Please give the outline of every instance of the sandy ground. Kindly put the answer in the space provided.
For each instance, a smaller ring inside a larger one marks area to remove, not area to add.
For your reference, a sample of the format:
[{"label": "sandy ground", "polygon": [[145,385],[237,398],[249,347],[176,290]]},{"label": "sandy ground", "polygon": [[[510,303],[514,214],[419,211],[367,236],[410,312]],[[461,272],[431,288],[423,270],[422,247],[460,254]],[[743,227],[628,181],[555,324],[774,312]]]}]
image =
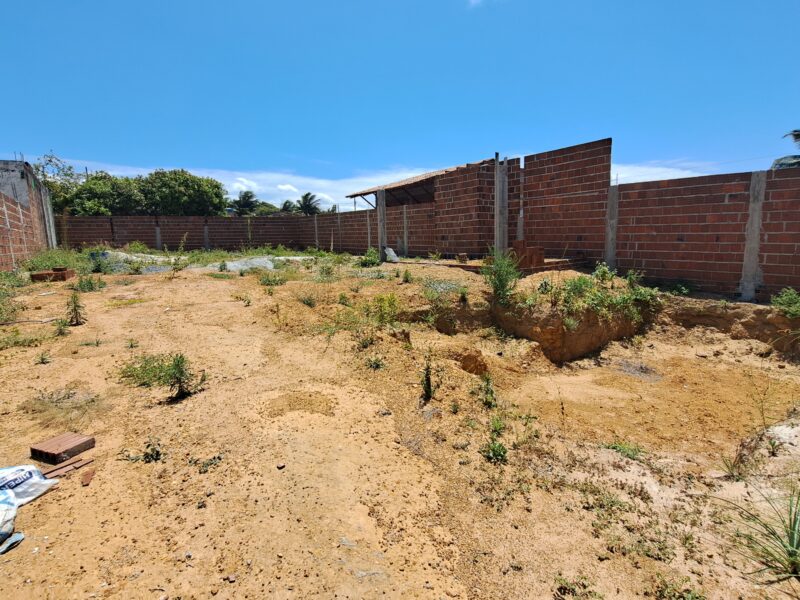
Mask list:
[{"label": "sandy ground", "polygon": [[[481,325],[448,337],[419,321],[377,331],[375,345],[360,351],[352,332],[322,329],[346,308],[336,302],[342,292],[356,305],[380,293],[395,292],[405,308],[425,310],[419,281],[429,276],[467,285],[471,304],[481,305],[486,291],[479,276],[440,266],[410,265],[416,283],[402,284],[388,266],[389,280],[366,280],[344,275],[331,284],[305,278],[276,287],[270,296],[253,276],[218,279],[189,270],[178,275],[108,276],[106,289],[81,295],[90,320],[64,337],[46,339],[37,347],[0,351],[0,465],[27,464],[29,444],[70,429],[96,435],[96,476],[89,487],[80,486],[80,471],[62,479],[53,491],[19,510],[16,526],[27,535],[22,545],[0,558],[0,576],[8,598],[553,598],[559,577],[579,578],[605,598],[654,597],[659,575],[706,593],[707,598],[758,598],[766,593],[743,577],[743,563],[725,542],[730,526],[713,497],[740,498],[753,490],[721,479],[720,460],[759,424],[758,398],[767,398],[771,419],[783,420],[800,397],[800,370],[777,355],[764,357],[763,343],[731,339],[715,331],[658,326],[634,340],[613,343],[598,355],[557,368],[544,359],[533,342],[511,339]],[[179,403],[165,403],[166,389],[133,387],[120,379],[119,368],[136,354],[183,351],[208,378],[203,390]],[[97,401],[85,415],[30,412],[26,403],[38,393],[69,387],[96,395]],[[23,289],[24,318],[60,317],[69,291],[64,284],[40,284]],[[491,465],[480,455],[492,415],[504,418],[508,465]],[[493,375],[501,406],[489,412],[472,392],[480,378],[462,368],[471,355]],[[419,368],[430,350],[441,386],[432,402],[420,408]],[[122,459],[124,451],[140,454],[149,439],[157,439],[167,458],[151,465]],[[638,444],[645,453],[632,461],[603,446],[617,440]],[[22,325],[21,332],[50,332],[51,325]],[[204,474],[196,462],[222,455]],[[367,368],[367,357],[381,357],[383,369]],[[795,468],[790,449],[781,463],[789,473]],[[297,299],[312,294],[318,303],[311,309]],[[35,364],[42,351],[51,357],[49,364]]]}]

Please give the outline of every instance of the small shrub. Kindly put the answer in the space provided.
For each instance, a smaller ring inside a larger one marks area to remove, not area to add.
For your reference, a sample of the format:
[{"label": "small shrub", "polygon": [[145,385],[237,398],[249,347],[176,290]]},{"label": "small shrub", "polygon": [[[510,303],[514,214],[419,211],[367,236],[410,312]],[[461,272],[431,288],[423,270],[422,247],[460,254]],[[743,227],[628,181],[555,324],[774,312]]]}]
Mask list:
[{"label": "small shrub", "polygon": [[338,304],[339,304],[346,307],[350,307],[352,304],[349,298],[346,293],[342,292],[341,292],[338,297]]},{"label": "small shrub", "polygon": [[241,293],[236,293],[232,295],[232,299],[237,301],[241,301],[245,307],[249,307],[253,301],[249,295]]},{"label": "small shrub", "polygon": [[364,268],[374,267],[380,264],[380,254],[377,248],[369,247],[363,256],[358,261],[358,265]]},{"label": "small shrub", "polygon": [[412,282],[413,280],[412,276],[409,270],[405,269],[402,276],[402,283],[407,284]]},{"label": "small shrub", "polygon": [[390,325],[396,322],[398,317],[399,307],[398,300],[394,293],[376,295],[366,308],[367,315],[375,321],[379,325]]},{"label": "small shrub", "polygon": [[373,370],[377,370],[381,369],[385,367],[385,363],[382,357],[376,355],[371,357],[367,358],[366,363],[367,367]]},{"label": "small shrub", "polygon": [[298,299],[301,303],[310,308],[314,308],[317,304],[317,300],[315,296],[311,294],[303,294],[298,297]]},{"label": "small shrub", "polygon": [[80,275],[77,281],[69,286],[73,290],[83,293],[97,291],[106,287],[106,282],[99,277],[95,278],[90,275]]},{"label": "small shrub", "polygon": [[53,322],[54,326],[54,336],[59,337],[67,335],[69,332],[68,328],[70,323],[65,319],[57,319]]},{"label": "small shrub", "polygon": [[504,421],[500,415],[492,415],[490,422],[490,435],[494,438],[501,436],[506,427],[506,425]]},{"label": "small shrub", "polygon": [[612,269],[604,262],[599,262],[596,267],[592,275],[595,279],[604,284],[613,283],[613,281],[616,276],[616,271]]},{"label": "small shrub", "polygon": [[66,320],[70,326],[80,326],[86,322],[86,317],[85,308],[80,301],[79,294],[73,291],[67,302],[66,313]]},{"label": "small shrub", "polygon": [[279,286],[285,284],[287,280],[285,276],[281,273],[267,272],[258,279],[260,284],[271,288],[272,287]]},{"label": "small shrub", "polygon": [[318,270],[316,280],[322,282],[328,282],[333,281],[336,277],[336,270],[335,265],[329,261],[325,261],[320,263]]},{"label": "small shrub", "polygon": [[498,403],[495,390],[493,385],[493,381],[490,374],[486,373],[481,376],[481,382],[477,387],[473,389],[471,393],[479,398],[486,409],[493,409],[497,407]]},{"label": "small shrub", "polygon": [[636,444],[624,441],[616,441],[612,443],[604,445],[604,447],[615,451],[627,458],[633,460],[638,460],[644,452],[642,448]]},{"label": "small shrub", "polygon": [[778,294],[771,297],[771,305],[777,308],[788,318],[800,318],[800,294],[794,288],[785,288]]},{"label": "small shrub", "polygon": [[423,367],[420,380],[421,388],[421,404],[425,404],[433,399],[440,385],[440,381],[436,380],[436,370],[433,364],[432,355],[429,350],[425,356]]},{"label": "small shrub", "polygon": [[376,340],[374,332],[370,329],[360,329],[355,331],[356,345],[359,350],[364,350],[375,344]]},{"label": "small shrub", "polygon": [[460,411],[460,406],[458,402],[453,401],[451,404],[450,409],[451,413],[455,415],[456,414]]},{"label": "small shrub", "polygon": [[128,380],[137,386],[148,387],[155,386],[168,387],[172,393],[170,399],[175,401],[180,400],[200,391],[205,380],[205,374],[198,376],[191,370],[189,360],[181,353],[160,355],[143,355],[136,358],[124,365],[121,374],[122,378]]},{"label": "small shrub", "polygon": [[224,455],[220,453],[215,455],[208,459],[201,461],[197,458],[190,458],[187,464],[194,466],[198,466],[198,472],[201,474],[206,474],[210,470],[218,465],[224,459]]},{"label": "small shrub", "polygon": [[228,271],[228,267],[227,262],[223,260],[219,263],[218,267],[218,271],[221,272],[226,272]]},{"label": "small shrub", "polygon": [[143,453],[139,455],[131,455],[127,450],[123,450],[119,453],[122,459],[132,462],[141,462],[148,463],[163,462],[166,457],[166,454],[161,447],[160,442],[157,438],[150,438],[146,443]]},{"label": "small shrub", "polygon": [[136,340],[132,338],[129,338],[126,343],[126,347],[129,349],[134,349],[138,347],[140,343]]},{"label": "small shrub", "polygon": [[654,597],[658,600],[706,600],[706,596],[702,593],[688,587],[689,579],[685,578],[679,581],[671,580],[659,574],[654,592]]},{"label": "small shrub", "polygon": [[602,600],[603,596],[592,589],[592,585],[584,576],[568,579],[559,574],[555,579],[555,587],[553,596],[554,600],[568,600],[573,598],[580,600]]},{"label": "small shrub", "polygon": [[492,438],[480,450],[481,455],[489,462],[493,464],[502,464],[507,462],[507,448],[500,442],[496,439]]},{"label": "small shrub", "polygon": [[46,352],[42,352],[36,356],[35,360],[35,364],[43,365],[51,362],[51,356]]},{"label": "small shrub", "polygon": [[786,582],[793,584],[800,583],[800,490],[794,488],[785,497],[768,497],[760,493],[768,508],[764,513],[727,500],[721,500],[733,507],[738,514],[742,528],[736,532],[733,541],[738,551],[757,566],[747,574],[763,584],[771,585]]},{"label": "small shrub", "polygon": [[507,251],[500,253],[496,253],[483,267],[481,272],[487,283],[492,289],[494,301],[502,306],[508,305],[511,299],[514,290],[521,275],[517,267],[517,260],[511,252]]}]

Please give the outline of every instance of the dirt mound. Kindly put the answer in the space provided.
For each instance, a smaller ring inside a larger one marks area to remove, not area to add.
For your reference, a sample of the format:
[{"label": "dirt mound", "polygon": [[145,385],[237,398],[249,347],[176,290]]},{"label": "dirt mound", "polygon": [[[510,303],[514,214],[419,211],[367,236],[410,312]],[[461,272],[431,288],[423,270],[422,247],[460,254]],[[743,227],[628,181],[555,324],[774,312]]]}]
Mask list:
[{"label": "dirt mound", "polygon": [[699,326],[710,327],[729,334],[735,339],[755,339],[769,344],[777,350],[796,357],[800,355],[800,319],[788,319],[778,310],[772,307],[747,303],[734,303],[700,299],[673,297],[667,301],[661,314],[661,319],[688,328]]},{"label": "dirt mound", "polygon": [[528,311],[520,309],[511,309],[495,305],[492,312],[497,325],[509,334],[538,342],[546,357],[556,363],[561,363],[581,357],[601,349],[610,342],[632,336],[644,325],[619,316],[603,320],[595,313],[587,311],[578,319],[570,321],[571,329],[566,326],[565,317],[557,311]]}]

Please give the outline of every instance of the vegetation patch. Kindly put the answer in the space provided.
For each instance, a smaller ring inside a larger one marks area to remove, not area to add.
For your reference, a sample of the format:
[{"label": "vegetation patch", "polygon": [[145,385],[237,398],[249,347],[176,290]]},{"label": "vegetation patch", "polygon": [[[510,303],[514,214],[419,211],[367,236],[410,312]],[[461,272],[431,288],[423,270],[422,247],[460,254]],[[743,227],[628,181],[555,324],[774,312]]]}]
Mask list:
[{"label": "vegetation patch", "polygon": [[36,396],[23,402],[20,406],[22,411],[32,415],[44,426],[76,427],[85,423],[101,408],[101,402],[97,395],[71,387],[67,387],[48,391],[44,390],[38,392]]},{"label": "vegetation patch", "polygon": [[180,400],[200,391],[206,379],[204,373],[199,376],[192,371],[189,361],[181,352],[171,354],[145,354],[135,358],[124,365],[121,371],[122,378],[138,386],[145,387],[168,387],[172,393],[170,400]]},{"label": "vegetation patch", "polygon": [[778,294],[771,297],[771,304],[778,309],[787,317],[793,319],[800,318],[800,294],[794,288],[785,288]]}]

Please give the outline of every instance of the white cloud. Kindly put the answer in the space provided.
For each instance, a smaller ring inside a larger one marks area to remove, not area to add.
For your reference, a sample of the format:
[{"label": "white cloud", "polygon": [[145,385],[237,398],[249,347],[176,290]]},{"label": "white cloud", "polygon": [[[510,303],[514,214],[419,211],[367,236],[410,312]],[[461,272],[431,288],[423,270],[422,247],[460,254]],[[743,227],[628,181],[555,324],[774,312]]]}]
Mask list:
[{"label": "white cloud", "polygon": [[679,160],[672,160],[668,161],[652,161],[641,163],[612,163],[611,172],[611,183],[625,183],[694,177],[708,174],[713,171],[713,163],[704,163]]},{"label": "white cloud", "polygon": [[231,185],[231,189],[238,192],[245,191],[249,190],[255,192],[259,192],[260,188],[257,183],[247,178],[243,177],[237,177]]},{"label": "white cloud", "polygon": [[[285,199],[294,199],[301,193],[310,192],[316,194],[324,209],[336,204],[342,211],[353,210],[354,203],[345,196],[360,190],[397,181],[439,168],[419,169],[399,167],[392,169],[363,173],[341,178],[326,178],[271,171],[236,171],[220,169],[196,168],[186,169],[197,175],[211,177],[221,182],[232,196],[240,191],[249,190],[256,192],[259,199],[279,206]],[[715,163],[694,162],[682,159],[633,163],[613,163],[611,169],[611,183],[626,183],[700,176],[716,172]],[[143,175],[153,171],[154,167],[138,167],[77,160],[68,160],[81,172],[86,166],[91,171],[103,170],[118,176],[128,176]],[[368,207],[363,200],[358,199],[356,205],[360,209]]]},{"label": "white cloud", "polygon": [[[400,167],[378,171],[362,173],[342,178],[326,178],[271,171],[239,171],[203,168],[187,168],[188,171],[200,176],[211,177],[221,182],[231,195],[236,195],[239,191],[250,190],[256,192],[259,199],[279,206],[285,199],[294,199],[301,193],[309,192],[316,194],[325,209],[337,203],[342,211],[352,210],[354,205],[353,200],[346,198],[347,195],[364,189],[397,181],[440,168],[420,169]],[[153,171],[156,167],[137,167],[80,160],[68,159],[69,162],[82,171],[86,166],[91,171],[103,170],[117,176],[128,176],[143,175]],[[366,202],[357,198],[356,206],[360,209],[367,208]]]}]

